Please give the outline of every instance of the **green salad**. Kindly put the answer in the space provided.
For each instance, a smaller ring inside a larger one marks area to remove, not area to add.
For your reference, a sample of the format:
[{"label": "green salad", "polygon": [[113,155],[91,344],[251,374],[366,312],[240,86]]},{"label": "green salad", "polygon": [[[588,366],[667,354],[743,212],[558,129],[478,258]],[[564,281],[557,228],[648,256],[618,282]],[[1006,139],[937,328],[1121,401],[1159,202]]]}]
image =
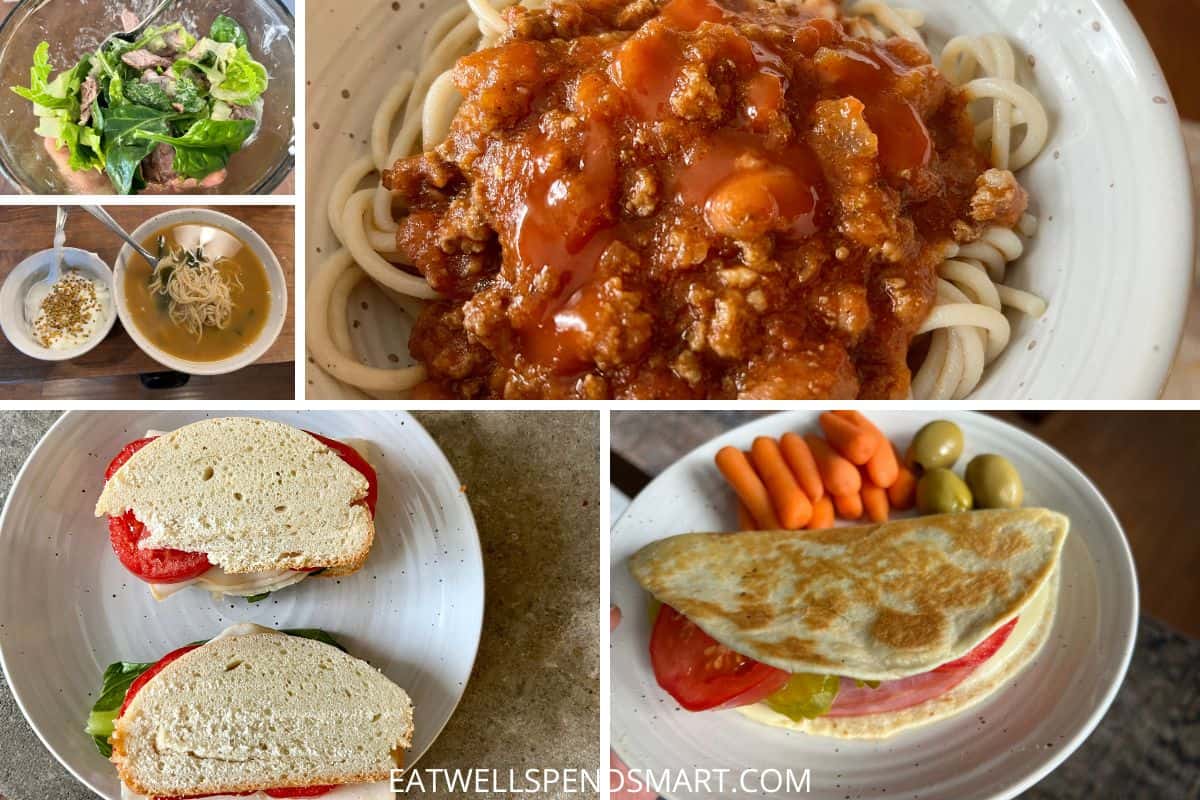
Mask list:
[{"label": "green salad", "polygon": [[39,123],[35,133],[56,143],[66,153],[70,170],[105,172],[117,194],[133,194],[151,184],[177,188],[190,179],[199,182],[224,170],[231,156],[240,150],[254,131],[261,114],[261,100],[270,80],[266,68],[249,54],[247,34],[238,22],[223,14],[215,19],[207,36],[197,39],[179,23],[150,29],[135,43],[116,39],[51,80],[49,44],[43,41],[35,51],[29,86],[11,87],[14,92],[33,103]]}]

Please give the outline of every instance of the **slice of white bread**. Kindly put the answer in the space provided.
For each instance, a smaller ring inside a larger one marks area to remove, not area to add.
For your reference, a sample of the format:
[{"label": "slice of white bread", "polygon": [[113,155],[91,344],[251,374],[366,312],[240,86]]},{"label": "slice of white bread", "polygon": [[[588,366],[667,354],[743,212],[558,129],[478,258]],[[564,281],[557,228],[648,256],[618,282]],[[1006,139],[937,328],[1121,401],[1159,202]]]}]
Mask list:
[{"label": "slice of white bread", "polygon": [[200,794],[224,794],[262,789],[387,781],[392,769],[402,766],[403,750],[411,746],[414,707],[406,692],[368,664],[324,643],[247,625],[236,628],[172,662],[146,684],[118,720],[110,743],[121,780],[134,792],[150,796],[178,797]]},{"label": "slice of white bread", "polygon": [[138,451],[108,480],[96,506],[96,515],[119,515],[131,510],[150,532],[140,546],[205,553],[213,564],[232,574],[326,568],[341,576],[362,567],[374,538],[374,522],[362,501],[368,492],[368,480],[325,445],[299,429],[273,421],[250,418],[218,418],[191,424],[158,438]]}]

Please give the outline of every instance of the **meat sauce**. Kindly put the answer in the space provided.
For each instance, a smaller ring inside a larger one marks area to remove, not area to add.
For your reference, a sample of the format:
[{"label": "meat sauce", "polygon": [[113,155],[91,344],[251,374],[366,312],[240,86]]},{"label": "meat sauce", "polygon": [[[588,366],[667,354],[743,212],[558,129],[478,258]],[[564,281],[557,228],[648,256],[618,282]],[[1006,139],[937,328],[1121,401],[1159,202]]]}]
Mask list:
[{"label": "meat sauce", "polygon": [[975,148],[964,97],[936,71],[923,47],[899,38],[877,44],[849,35],[844,22],[757,0],[562,0],[541,11],[508,8],[509,31],[497,46],[462,58],[452,74],[464,100],[447,139],[434,151],[400,161],[383,178],[408,210],[397,235],[398,249],[445,299],[428,305],[414,330],[409,349],[430,371],[421,396],[461,398],[718,399],[898,398],[909,393],[908,349],[936,299],[936,269],[946,242],[979,236],[970,201],[988,165]]}]

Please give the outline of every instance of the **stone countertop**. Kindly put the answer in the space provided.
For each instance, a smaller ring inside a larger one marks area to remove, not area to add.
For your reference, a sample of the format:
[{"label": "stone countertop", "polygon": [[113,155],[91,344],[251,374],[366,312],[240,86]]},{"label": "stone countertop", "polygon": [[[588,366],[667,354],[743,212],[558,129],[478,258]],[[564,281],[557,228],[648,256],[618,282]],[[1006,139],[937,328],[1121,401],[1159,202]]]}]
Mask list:
[{"label": "stone countertop", "polygon": [[[599,769],[599,417],[592,412],[529,412],[433,413],[415,414],[444,451],[466,488],[481,537],[486,578],[486,603],[482,637],[474,670],[459,708],[419,765],[421,769],[488,768],[502,773],[537,768]],[[74,781],[36,739],[4,684],[0,684],[0,725],[8,734],[0,739],[0,800],[90,800],[95,796]],[[0,500],[4,499],[28,453],[58,416],[57,412],[5,412],[0,412]],[[595,798],[596,793],[574,793],[571,800]],[[537,797],[566,798],[566,793],[547,792]]]}]

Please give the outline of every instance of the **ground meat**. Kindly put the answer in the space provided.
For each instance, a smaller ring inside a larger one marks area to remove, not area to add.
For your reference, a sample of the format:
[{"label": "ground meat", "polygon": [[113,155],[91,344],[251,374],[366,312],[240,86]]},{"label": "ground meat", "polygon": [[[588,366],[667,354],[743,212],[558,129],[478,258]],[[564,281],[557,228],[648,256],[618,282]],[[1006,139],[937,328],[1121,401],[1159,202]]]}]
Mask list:
[{"label": "ground meat", "polygon": [[498,45],[463,57],[452,73],[463,100],[447,137],[433,152],[399,161],[383,178],[410,212],[399,224],[396,249],[446,300],[430,305],[413,333],[412,354],[430,370],[429,397],[714,399],[905,398],[911,378],[905,359],[916,331],[936,301],[936,267],[949,241],[978,222],[972,202],[985,165],[973,142],[974,129],[964,96],[934,69],[925,50],[899,39],[875,42],[847,35],[830,0],[783,4],[745,0],[551,0],[540,10],[511,7],[502,12],[511,26]]},{"label": "ground meat", "polygon": [[978,223],[998,225],[1009,228],[1014,228],[1027,209],[1028,203],[1028,196],[1011,171],[1006,170],[990,169],[978,178],[975,193],[971,200],[971,218]]},{"label": "ground meat", "polygon": [[736,373],[737,398],[743,400],[785,400],[852,399],[859,395],[859,385],[854,364],[845,348],[835,344],[829,344],[793,351],[773,346]]}]

